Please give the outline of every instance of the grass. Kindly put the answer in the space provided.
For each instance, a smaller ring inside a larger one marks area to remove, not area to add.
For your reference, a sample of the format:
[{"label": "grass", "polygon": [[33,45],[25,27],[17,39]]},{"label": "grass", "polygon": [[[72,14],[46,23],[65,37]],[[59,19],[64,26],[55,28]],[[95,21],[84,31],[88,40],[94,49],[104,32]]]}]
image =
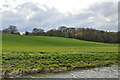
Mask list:
[{"label": "grass", "polygon": [[117,63],[118,59],[118,53],[42,53],[44,54],[38,53],[3,53],[3,59],[2,57],[3,66],[3,70],[7,73],[9,73],[16,72],[12,74],[15,75],[19,73],[20,75],[20,73],[24,75],[25,74],[29,74],[37,72],[41,73],[43,72],[47,72],[48,69],[51,72],[56,72],[55,69],[59,69],[56,71],[63,70],[73,70],[77,68],[77,69],[82,68],[87,68],[103,66]]},{"label": "grass", "polygon": [[118,52],[118,44],[109,44],[105,43],[93,42],[80,40],[67,38],[58,37],[54,37],[40,36],[25,36],[9,34],[4,34],[2,38],[3,44],[2,49],[3,47],[2,51],[5,52]]},{"label": "grass", "polygon": [[95,42],[86,41],[74,39],[58,37],[40,36],[31,36],[7,34],[3,34],[2,37],[2,65],[3,69],[2,71],[4,76],[14,76],[22,74],[22,75],[34,73],[49,72],[55,72],[67,70],[72,70],[82,68],[96,67],[108,65],[117,63],[118,61],[118,44],[111,44]]}]

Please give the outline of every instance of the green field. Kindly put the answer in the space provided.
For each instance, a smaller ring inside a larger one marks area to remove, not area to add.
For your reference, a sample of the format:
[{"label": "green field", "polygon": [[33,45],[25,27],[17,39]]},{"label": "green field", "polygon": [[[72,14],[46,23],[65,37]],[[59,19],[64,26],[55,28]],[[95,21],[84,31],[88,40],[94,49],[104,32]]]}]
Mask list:
[{"label": "green field", "polygon": [[3,43],[2,41],[3,44],[2,49],[3,47],[2,51],[5,52],[118,52],[118,45],[116,44],[109,44],[103,43],[93,42],[80,40],[67,38],[58,37],[54,37],[40,36],[24,36],[18,35],[4,34],[2,39]]},{"label": "green field", "polygon": [[6,77],[20,75],[20,74],[24,75],[28,74],[37,73],[52,72],[56,72],[70,70],[85,68],[97,67],[102,66],[107,66],[111,64],[114,64],[118,62],[118,44],[112,44],[93,42],[80,40],[67,38],[57,37],[38,36],[31,36],[19,35],[7,34],[3,34],[2,39],[2,64],[3,70],[2,68],[3,76],[5,76]]}]

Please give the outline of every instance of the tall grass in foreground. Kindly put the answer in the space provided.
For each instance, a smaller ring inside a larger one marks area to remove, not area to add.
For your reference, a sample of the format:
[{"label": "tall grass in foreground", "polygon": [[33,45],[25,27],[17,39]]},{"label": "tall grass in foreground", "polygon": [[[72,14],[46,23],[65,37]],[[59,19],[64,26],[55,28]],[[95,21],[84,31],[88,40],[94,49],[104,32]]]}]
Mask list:
[{"label": "tall grass in foreground", "polygon": [[13,76],[20,74],[29,74],[34,73],[51,72],[55,72],[67,70],[72,70],[81,68],[85,68],[96,67],[108,65],[117,63],[118,61],[118,53],[26,53],[22,52],[24,53],[5,53],[1,54],[3,55],[2,59],[3,65],[2,63],[3,69],[3,74],[6,75],[12,76],[15,75]]}]

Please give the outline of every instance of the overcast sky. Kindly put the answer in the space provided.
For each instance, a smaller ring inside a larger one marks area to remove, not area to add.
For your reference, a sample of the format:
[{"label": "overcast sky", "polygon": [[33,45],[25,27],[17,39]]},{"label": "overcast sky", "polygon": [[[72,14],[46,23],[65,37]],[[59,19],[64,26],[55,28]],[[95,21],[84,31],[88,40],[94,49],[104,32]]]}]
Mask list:
[{"label": "overcast sky", "polygon": [[17,27],[20,32],[29,31],[36,27],[37,28],[41,28],[47,31],[48,30],[56,28],[62,25],[65,25],[69,27],[86,27],[93,28],[101,30],[113,31],[117,31],[118,29],[118,1],[120,0],[0,0],[0,19],[2,20],[0,24],[1,28],[0,29],[6,28],[10,25],[14,25],[17,26]]}]

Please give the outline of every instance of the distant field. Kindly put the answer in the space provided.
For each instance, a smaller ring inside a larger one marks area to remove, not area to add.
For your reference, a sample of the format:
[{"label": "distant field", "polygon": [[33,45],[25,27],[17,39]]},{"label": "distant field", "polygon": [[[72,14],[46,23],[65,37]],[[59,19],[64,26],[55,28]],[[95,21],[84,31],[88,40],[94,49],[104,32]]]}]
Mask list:
[{"label": "distant field", "polygon": [[32,36],[18,35],[8,34],[4,34],[2,37],[2,42],[3,40],[2,45],[3,43],[2,50],[4,52],[117,52],[118,50],[118,45],[116,44],[109,44],[105,43],[93,42],[80,40],[67,38],[58,37],[54,37],[40,36]]}]

